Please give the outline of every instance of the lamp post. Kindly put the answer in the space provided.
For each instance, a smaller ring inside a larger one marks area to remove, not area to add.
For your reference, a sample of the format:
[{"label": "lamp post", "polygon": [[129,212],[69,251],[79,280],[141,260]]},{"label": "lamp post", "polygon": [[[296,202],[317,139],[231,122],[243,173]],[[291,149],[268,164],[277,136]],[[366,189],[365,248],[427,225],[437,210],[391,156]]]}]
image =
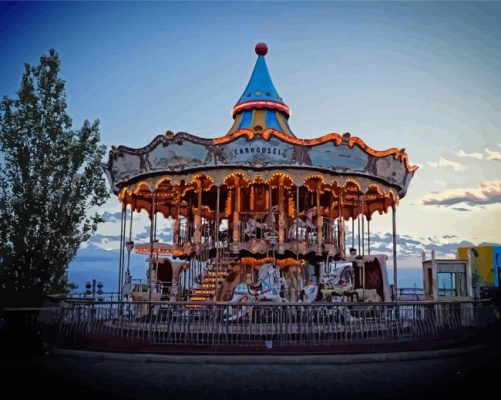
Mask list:
[{"label": "lamp post", "polygon": [[85,286],[86,288],[85,297],[89,296],[94,300],[103,301],[102,297],[97,297],[96,299],[96,295],[101,296],[103,293],[103,286],[104,286],[102,282],[97,282],[95,278],[91,281],[93,282],[87,281]]}]

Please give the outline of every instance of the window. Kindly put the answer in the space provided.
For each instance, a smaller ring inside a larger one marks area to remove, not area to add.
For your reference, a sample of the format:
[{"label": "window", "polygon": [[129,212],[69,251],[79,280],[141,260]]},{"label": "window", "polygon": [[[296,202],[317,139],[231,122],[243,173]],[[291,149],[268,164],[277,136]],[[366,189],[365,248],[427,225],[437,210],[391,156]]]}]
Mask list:
[{"label": "window", "polygon": [[448,297],[463,297],[467,296],[466,283],[466,265],[463,263],[437,263],[437,273],[438,295]]}]

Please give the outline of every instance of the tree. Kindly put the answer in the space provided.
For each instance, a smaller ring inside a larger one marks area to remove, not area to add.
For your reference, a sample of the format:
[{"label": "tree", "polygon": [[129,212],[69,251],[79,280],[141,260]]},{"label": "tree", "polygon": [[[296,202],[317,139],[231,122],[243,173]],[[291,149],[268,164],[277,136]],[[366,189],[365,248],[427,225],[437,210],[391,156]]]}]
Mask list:
[{"label": "tree", "polygon": [[66,112],[65,81],[59,78],[60,59],[55,50],[51,49],[48,55],[43,55],[38,66],[25,65],[20,87],[16,99],[3,98],[0,105],[0,302],[14,304],[26,303],[39,304],[47,294],[67,291],[67,268],[82,242],[88,239],[102,221],[98,213],[88,216],[89,210],[104,203],[109,196],[105,183],[101,162],[106,150],[105,146],[100,144],[99,120],[91,123],[86,120],[80,130],[72,130],[72,121]]}]

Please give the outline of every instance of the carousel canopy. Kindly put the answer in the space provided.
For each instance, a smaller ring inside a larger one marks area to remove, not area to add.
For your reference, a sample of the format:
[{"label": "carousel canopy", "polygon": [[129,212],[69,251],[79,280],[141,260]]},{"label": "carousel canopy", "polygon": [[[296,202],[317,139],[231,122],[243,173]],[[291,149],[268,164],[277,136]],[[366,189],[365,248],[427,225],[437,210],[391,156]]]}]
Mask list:
[{"label": "carousel canopy", "polygon": [[[383,212],[405,195],[410,182],[417,167],[410,165],[405,150],[394,148],[382,151],[374,150],[357,137],[353,137],[348,133],[343,134],[331,133],[315,139],[299,139],[293,135],[287,123],[289,109],[277,92],[271,80],[265,59],[268,50],[265,44],[257,44],[256,51],[258,58],[249,82],[242,96],[233,109],[234,124],[226,135],[212,139],[198,137],[182,132],[175,134],[169,131],[164,135],[157,136],[151,143],[142,148],[135,149],[123,146],[112,147],[105,170],[113,191],[129,204],[134,200],[144,204],[138,208],[150,208],[152,193],[156,193],[157,199],[163,199],[164,215],[170,215],[169,208],[183,208],[179,197],[199,187],[208,192],[214,186],[230,187],[231,177],[238,177],[239,184],[254,184],[283,185],[283,181],[310,191],[317,191],[323,196],[320,203],[332,205],[342,197],[344,218],[350,218],[359,213],[369,216],[375,211]],[[274,183],[278,175],[285,177],[280,182]]]}]

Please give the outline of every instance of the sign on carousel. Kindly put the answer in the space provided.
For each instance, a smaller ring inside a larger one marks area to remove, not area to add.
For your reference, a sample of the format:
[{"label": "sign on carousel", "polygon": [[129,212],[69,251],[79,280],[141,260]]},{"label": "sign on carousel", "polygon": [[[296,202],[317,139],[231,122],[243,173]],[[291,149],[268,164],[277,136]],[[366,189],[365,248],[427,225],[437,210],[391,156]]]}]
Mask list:
[{"label": "sign on carousel", "polygon": [[222,162],[229,164],[242,164],[251,165],[260,164],[264,165],[271,164],[280,164],[289,165],[293,163],[294,147],[293,145],[274,138],[268,141],[261,139],[255,139],[251,141],[242,138],[225,145],[222,150]]}]

